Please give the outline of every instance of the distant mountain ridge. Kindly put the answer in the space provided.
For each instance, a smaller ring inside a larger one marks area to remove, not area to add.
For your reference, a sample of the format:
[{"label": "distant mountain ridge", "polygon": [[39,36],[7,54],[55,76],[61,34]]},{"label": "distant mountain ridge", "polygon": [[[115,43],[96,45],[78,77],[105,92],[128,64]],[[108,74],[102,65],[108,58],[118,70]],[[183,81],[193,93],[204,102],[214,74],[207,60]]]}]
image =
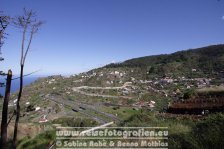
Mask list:
[{"label": "distant mountain ridge", "polygon": [[130,59],[125,61],[121,63],[113,63],[105,66],[105,68],[110,68],[127,67],[131,68],[132,67],[137,67],[145,69],[147,69],[149,73],[154,74],[178,73],[187,73],[192,71],[192,69],[197,71],[201,73],[209,74],[213,74],[215,73],[224,71],[224,44],[219,44],[221,45],[214,45],[200,48],[181,51],[176,52],[171,54],[164,54],[152,56],[148,56]]}]

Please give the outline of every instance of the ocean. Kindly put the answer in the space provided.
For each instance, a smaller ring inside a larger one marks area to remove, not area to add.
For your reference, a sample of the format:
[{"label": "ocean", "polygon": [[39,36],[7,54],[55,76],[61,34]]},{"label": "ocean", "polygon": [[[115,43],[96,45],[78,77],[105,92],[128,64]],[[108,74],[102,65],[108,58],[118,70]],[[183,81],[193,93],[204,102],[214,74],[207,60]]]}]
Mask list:
[{"label": "ocean", "polygon": [[[24,77],[23,85],[25,86],[28,85],[33,82],[39,78],[41,77],[39,76],[26,76],[28,77]],[[11,89],[11,93],[13,93],[17,91],[18,89],[19,91],[19,87],[20,81],[19,79],[14,79],[16,80],[12,80]],[[5,94],[5,87],[0,87],[0,93],[3,97]],[[6,79],[2,77],[1,76],[0,81],[5,83],[6,81]],[[16,76],[12,77],[15,78],[16,78]]]}]

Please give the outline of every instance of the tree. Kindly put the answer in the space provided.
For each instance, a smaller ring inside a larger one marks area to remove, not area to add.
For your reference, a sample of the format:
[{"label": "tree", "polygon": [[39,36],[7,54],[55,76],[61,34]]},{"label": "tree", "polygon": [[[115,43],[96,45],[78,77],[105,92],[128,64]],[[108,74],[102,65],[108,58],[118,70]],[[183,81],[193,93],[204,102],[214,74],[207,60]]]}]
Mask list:
[{"label": "tree", "polygon": [[[24,8],[22,16],[19,16],[14,19],[14,24],[20,28],[21,28],[23,32],[22,33],[21,53],[20,66],[20,86],[18,95],[18,99],[16,105],[16,117],[14,129],[13,144],[13,148],[16,148],[17,133],[19,120],[20,114],[20,101],[22,96],[23,86],[23,75],[24,67],[27,55],[30,49],[31,44],[33,37],[34,34],[37,33],[38,30],[43,23],[42,21],[38,21],[36,18],[36,13],[31,10],[28,10]],[[28,39],[28,43],[24,42]]]},{"label": "tree", "polygon": [[2,149],[6,148],[7,142],[7,134],[8,118],[8,104],[10,96],[11,83],[12,77],[12,72],[13,71],[9,70],[7,76],[7,80],[5,93],[3,105],[2,112],[1,130],[1,137],[0,146]]},{"label": "tree", "polygon": [[[7,139],[7,130],[8,112],[8,103],[10,96],[10,92],[11,82],[12,74],[11,70],[8,71],[7,82],[6,87],[4,100],[3,103],[2,113],[1,128],[1,132],[0,147],[2,148],[6,147]],[[5,31],[8,25],[9,25],[10,17],[5,15],[0,15],[0,55],[1,53],[1,49],[4,43],[5,35]],[[4,71],[0,71],[0,75],[6,75],[6,74],[2,72]],[[3,87],[4,85],[4,83],[0,82],[0,87]],[[1,56],[0,59],[0,61],[2,61],[4,60]],[[1,97],[3,96],[1,95],[0,95]]]},{"label": "tree", "polygon": [[9,23],[9,18],[10,20],[9,16],[4,15],[0,15],[0,54],[1,52],[1,48],[4,43],[5,33],[5,31]]},{"label": "tree", "polygon": [[[2,15],[0,11],[0,54],[1,56],[1,49],[4,43],[5,35],[6,35],[5,32],[6,29],[9,24],[10,18],[9,16],[3,15]],[[4,75],[6,74],[2,72],[4,71],[0,71],[0,75]],[[0,87],[2,87],[4,84],[5,83],[0,83]],[[2,61],[5,59],[1,57],[0,57],[0,61]]]}]

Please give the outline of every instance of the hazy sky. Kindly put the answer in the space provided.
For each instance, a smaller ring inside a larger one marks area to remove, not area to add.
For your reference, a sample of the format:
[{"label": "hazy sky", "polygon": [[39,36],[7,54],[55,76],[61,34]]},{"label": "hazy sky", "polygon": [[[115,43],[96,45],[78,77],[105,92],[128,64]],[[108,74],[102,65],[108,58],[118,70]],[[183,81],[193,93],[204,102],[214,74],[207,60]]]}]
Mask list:
[{"label": "hazy sky", "polygon": [[[223,43],[224,37],[224,0],[130,0],[0,0],[0,9],[6,14],[13,16],[22,14],[22,10],[24,7],[35,10],[37,12],[39,19],[46,21],[39,32],[34,38],[25,68],[26,73],[41,69],[38,74],[72,74],[84,71],[113,62],[119,62],[128,59],[143,56],[175,52],[175,51]],[[21,31],[10,26],[7,30],[9,36],[1,50],[6,61],[0,63],[0,68],[6,70],[11,68],[16,75],[19,71],[19,62],[21,42]]]}]

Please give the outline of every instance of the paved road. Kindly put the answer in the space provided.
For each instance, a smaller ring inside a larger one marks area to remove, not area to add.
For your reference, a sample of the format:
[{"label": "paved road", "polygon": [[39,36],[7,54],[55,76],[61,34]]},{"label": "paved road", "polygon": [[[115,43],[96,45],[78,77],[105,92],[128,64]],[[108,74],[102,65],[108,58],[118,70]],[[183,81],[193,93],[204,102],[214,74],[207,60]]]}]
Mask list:
[{"label": "paved road", "polygon": [[97,110],[99,109],[95,106],[88,104],[80,102],[75,101],[71,101],[74,103],[78,105],[80,106],[78,107],[83,107],[83,108],[92,110],[103,115],[104,115],[109,118],[113,120],[114,121],[121,121],[119,118],[112,114],[104,112],[100,110]]},{"label": "paved road", "polygon": [[117,117],[112,114],[111,114],[104,112],[100,111],[95,107],[91,105],[81,103],[74,101],[62,99],[59,97],[54,96],[50,96],[49,99],[60,104],[65,105],[69,107],[72,107],[70,108],[74,110],[72,111],[76,111],[93,119],[97,121],[102,124],[107,123],[105,122],[108,122],[103,119],[87,112],[85,111],[87,110],[83,110],[80,108],[88,109],[94,111],[103,115],[106,117],[110,118],[111,119],[116,122],[120,121],[121,120],[117,118]]},{"label": "paved road", "polygon": [[73,90],[73,91],[78,93],[81,94],[88,96],[96,97],[111,98],[119,98],[132,99],[132,97],[124,96],[119,96],[105,95],[99,94],[89,93],[82,91],[75,87],[71,89]]},{"label": "paved road", "polygon": [[124,96],[119,96],[105,95],[92,93],[88,93],[80,90],[81,89],[94,89],[98,90],[96,89],[106,90],[117,89],[115,90],[122,89],[123,89],[127,87],[128,86],[134,86],[129,84],[128,83],[127,81],[126,83],[123,84],[125,85],[118,87],[94,87],[86,86],[74,87],[71,89],[75,92],[88,96],[98,97],[109,98],[119,98],[132,99],[132,97]]}]

